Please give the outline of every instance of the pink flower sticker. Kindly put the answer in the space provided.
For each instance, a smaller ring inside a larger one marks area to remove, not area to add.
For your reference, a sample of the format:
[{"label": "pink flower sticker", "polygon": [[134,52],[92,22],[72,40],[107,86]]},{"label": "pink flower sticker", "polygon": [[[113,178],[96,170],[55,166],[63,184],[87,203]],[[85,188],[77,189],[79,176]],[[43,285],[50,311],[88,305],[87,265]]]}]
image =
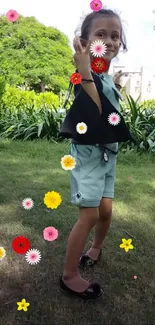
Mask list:
[{"label": "pink flower sticker", "polygon": [[98,41],[93,42],[90,47],[90,52],[91,52],[93,56],[97,57],[101,57],[106,53],[107,47],[101,40],[96,40]]},{"label": "pink flower sticker", "polygon": [[16,11],[12,9],[8,11],[6,15],[6,19],[7,17],[8,21],[13,22],[17,21],[19,16],[17,12],[18,11]]},{"label": "pink flower sticker", "polygon": [[41,254],[39,250],[35,249],[31,249],[28,251],[27,252],[25,256],[27,262],[32,265],[35,265],[39,263],[41,259]]},{"label": "pink flower sticker", "polygon": [[23,204],[24,209],[29,210],[32,208],[33,208],[34,204],[33,200],[31,198],[27,198],[22,201],[22,206]]},{"label": "pink flower sticker", "polygon": [[115,113],[111,113],[108,117],[108,121],[111,125],[115,126],[119,124],[120,122],[120,118],[119,114]]},{"label": "pink flower sticker", "polygon": [[55,228],[50,226],[46,228],[45,228],[43,232],[43,234],[44,240],[51,241],[53,241],[57,239],[58,237],[58,230]]},{"label": "pink flower sticker", "polygon": [[90,2],[90,7],[93,11],[97,12],[102,9],[102,5],[103,6],[101,1],[99,0],[94,0]]}]

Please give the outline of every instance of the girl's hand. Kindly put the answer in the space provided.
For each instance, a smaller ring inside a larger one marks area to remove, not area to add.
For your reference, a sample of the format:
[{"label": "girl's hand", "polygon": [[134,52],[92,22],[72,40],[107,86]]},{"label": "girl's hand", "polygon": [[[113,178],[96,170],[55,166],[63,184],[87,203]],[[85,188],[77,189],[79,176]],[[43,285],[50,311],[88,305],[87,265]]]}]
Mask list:
[{"label": "girl's hand", "polygon": [[122,70],[121,70],[117,72],[113,75],[113,81],[115,84],[119,84],[120,86],[121,82],[121,77],[122,77],[124,73],[123,74]]},{"label": "girl's hand", "polygon": [[75,37],[73,43],[74,48],[75,50],[74,59],[77,69],[78,69],[79,73],[83,74],[84,72],[88,72],[90,69],[90,55],[89,53],[90,43],[89,41],[87,45],[81,45],[81,42],[79,37]]}]

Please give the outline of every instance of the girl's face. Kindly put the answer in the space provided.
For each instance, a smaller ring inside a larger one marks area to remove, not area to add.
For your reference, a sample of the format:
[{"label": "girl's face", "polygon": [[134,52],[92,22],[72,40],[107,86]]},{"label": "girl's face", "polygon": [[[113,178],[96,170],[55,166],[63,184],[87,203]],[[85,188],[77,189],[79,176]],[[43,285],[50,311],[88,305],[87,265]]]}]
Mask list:
[{"label": "girl's face", "polygon": [[[97,40],[102,40],[107,47],[107,50],[103,58],[109,62],[118,54],[121,44],[121,25],[119,19],[115,17],[103,17],[95,20],[93,22],[89,37],[91,43]],[[91,60],[95,58],[91,54]]]}]

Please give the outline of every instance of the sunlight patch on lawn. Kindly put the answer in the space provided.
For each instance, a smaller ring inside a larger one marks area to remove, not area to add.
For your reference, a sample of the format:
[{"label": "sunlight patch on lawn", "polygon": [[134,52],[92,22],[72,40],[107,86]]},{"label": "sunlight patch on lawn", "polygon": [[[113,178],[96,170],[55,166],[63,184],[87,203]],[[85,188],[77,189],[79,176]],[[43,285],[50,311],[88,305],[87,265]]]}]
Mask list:
[{"label": "sunlight patch on lawn", "polygon": [[10,157],[11,158],[7,157],[7,161],[6,158],[2,158],[2,156],[0,159],[1,163],[4,163],[6,167],[8,164],[10,167],[10,164],[15,164],[13,165],[19,164],[22,160],[23,159],[19,159]]},{"label": "sunlight patch on lawn", "polygon": [[[144,197],[138,198],[137,196],[137,201],[133,203],[131,206],[128,202],[127,204],[123,202],[119,201],[118,203],[118,201],[114,203],[114,212],[115,218],[121,220],[128,221],[130,220],[139,222],[142,220],[147,223],[150,222],[152,222],[151,218],[152,214],[147,208],[148,204],[148,200],[144,200]],[[151,210],[151,206],[150,204],[150,208]]]},{"label": "sunlight patch on lawn", "polygon": [[[3,223],[3,231],[4,237],[9,235],[10,236],[20,236],[18,235],[25,236],[29,236],[32,232],[33,234],[31,227],[26,226],[24,225],[23,227],[22,221],[18,220],[14,222],[10,222],[10,221],[6,223]],[[1,237],[3,236],[1,232]]]},{"label": "sunlight patch on lawn", "polygon": [[11,214],[14,215],[16,212],[17,204],[13,203],[14,204],[2,203],[1,201],[0,209],[1,221],[2,219],[5,215],[7,216]]},{"label": "sunlight patch on lawn", "polygon": [[59,174],[64,175],[65,173],[68,174],[67,172],[62,169],[56,169],[52,170],[52,173],[55,174]]},{"label": "sunlight patch on lawn", "polygon": [[116,201],[115,203],[114,201],[114,212],[116,219],[122,217],[122,218],[127,220],[129,212],[129,206],[125,203],[120,201]]},{"label": "sunlight patch on lawn", "polygon": [[150,183],[151,186],[154,190],[155,188],[155,177]]}]

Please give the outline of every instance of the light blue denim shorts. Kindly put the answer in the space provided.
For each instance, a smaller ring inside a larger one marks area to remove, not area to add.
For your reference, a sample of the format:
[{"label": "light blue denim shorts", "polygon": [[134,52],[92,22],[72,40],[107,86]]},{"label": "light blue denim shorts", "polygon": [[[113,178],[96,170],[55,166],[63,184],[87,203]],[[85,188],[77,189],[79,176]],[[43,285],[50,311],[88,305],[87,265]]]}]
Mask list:
[{"label": "light blue denim shorts", "polygon": [[[73,144],[73,142],[70,146],[70,153],[76,160],[76,166],[71,172],[71,203],[72,203],[79,207],[98,207],[102,198],[114,198],[114,186],[115,182],[116,162],[117,156],[108,150],[104,150],[97,145],[89,145]],[[104,157],[108,157],[108,161],[102,157],[106,153]]]}]

